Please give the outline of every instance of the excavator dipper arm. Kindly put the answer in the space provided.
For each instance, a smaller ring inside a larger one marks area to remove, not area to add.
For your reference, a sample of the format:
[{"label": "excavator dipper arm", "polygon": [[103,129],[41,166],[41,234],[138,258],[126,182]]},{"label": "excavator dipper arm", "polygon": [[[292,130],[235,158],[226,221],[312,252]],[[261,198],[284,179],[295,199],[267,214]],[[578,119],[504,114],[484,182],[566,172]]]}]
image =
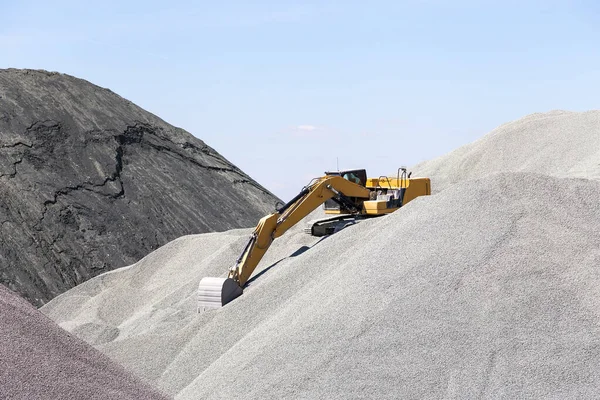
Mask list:
[{"label": "excavator dipper arm", "polygon": [[247,245],[235,264],[230,270],[227,278],[203,278],[199,286],[199,310],[221,307],[242,294],[243,288],[275,238],[279,237],[330,198],[334,197],[350,206],[361,207],[351,203],[350,197],[369,199],[369,189],[338,176],[328,176],[319,179],[314,183],[305,189],[291,201],[276,212],[262,218],[255,229]]}]

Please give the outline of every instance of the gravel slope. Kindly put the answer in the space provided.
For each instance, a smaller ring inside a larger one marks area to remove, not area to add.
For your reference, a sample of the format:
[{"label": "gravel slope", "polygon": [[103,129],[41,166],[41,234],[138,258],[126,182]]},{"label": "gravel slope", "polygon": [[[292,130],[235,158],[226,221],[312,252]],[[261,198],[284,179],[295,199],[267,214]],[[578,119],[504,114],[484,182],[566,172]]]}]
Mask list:
[{"label": "gravel slope", "polygon": [[30,70],[0,69],[0,281],[36,305],[41,305],[56,295],[101,273],[136,262],[151,251],[182,235],[254,226],[257,219],[274,209],[276,198],[208,145],[182,129],[175,127],[108,90],[68,75]]},{"label": "gravel slope", "polygon": [[546,113],[536,113],[500,126],[478,140],[441,157],[421,163],[413,167],[414,175],[432,177],[432,191],[437,192],[446,188],[459,181],[478,178],[494,173],[511,171],[540,173],[560,177],[579,177],[589,179],[600,179],[600,110],[583,112],[554,111]]},{"label": "gravel slope", "polygon": [[236,301],[218,311],[199,315],[195,314],[195,289],[201,277],[222,275],[244,246],[247,230],[182,237],[154,252],[135,265],[97,277],[65,293],[41,309],[64,327],[179,399],[216,398],[551,398],[597,398],[600,394],[600,297],[597,289],[600,284],[600,182],[582,179],[564,179],[528,173],[505,173],[479,180],[459,183],[434,196],[417,199],[390,216],[361,223],[320,241],[295,231],[277,240],[260,269],[266,269]]},{"label": "gravel slope", "polygon": [[96,399],[101,400],[116,399],[166,399],[168,398],[138,379],[95,349],[65,331],[14,293],[0,284],[0,398],[13,400],[60,399]]}]

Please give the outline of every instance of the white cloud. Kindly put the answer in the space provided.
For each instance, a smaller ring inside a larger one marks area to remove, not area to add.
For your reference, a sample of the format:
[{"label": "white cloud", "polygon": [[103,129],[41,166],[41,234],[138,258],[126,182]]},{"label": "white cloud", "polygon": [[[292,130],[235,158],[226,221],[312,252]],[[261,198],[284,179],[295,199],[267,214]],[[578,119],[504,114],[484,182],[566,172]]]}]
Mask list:
[{"label": "white cloud", "polygon": [[299,131],[308,132],[312,132],[318,129],[316,126],[310,125],[300,125],[295,128]]},{"label": "white cloud", "polygon": [[282,132],[293,137],[300,138],[300,139],[320,137],[326,137],[330,138],[338,135],[334,128],[327,126],[316,125],[306,124],[300,124],[302,125],[290,126],[282,130]]}]

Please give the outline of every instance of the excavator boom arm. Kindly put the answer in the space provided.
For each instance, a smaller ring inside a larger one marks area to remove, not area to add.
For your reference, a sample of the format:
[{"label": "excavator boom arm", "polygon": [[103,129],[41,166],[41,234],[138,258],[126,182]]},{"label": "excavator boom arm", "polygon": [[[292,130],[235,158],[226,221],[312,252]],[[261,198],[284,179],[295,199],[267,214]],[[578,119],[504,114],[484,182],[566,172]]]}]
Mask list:
[{"label": "excavator boom arm", "polygon": [[279,237],[330,198],[346,199],[352,197],[368,199],[370,193],[369,189],[338,176],[326,176],[321,178],[304,190],[295,198],[279,211],[262,218],[254,231],[248,244],[234,266],[229,273],[229,278],[237,281],[240,287],[244,286],[265,254],[274,239]]}]

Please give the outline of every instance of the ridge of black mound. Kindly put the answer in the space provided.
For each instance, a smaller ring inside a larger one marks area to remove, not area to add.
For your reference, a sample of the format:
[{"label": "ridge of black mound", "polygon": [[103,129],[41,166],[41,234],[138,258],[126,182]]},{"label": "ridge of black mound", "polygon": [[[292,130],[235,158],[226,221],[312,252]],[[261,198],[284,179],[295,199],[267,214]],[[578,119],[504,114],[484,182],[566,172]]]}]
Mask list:
[{"label": "ridge of black mound", "polygon": [[15,294],[0,284],[0,399],[68,399],[167,399],[155,389],[144,383],[107,357],[59,327],[52,321]]},{"label": "ridge of black mound", "polygon": [[35,304],[40,305],[68,289],[100,273],[135,262],[154,249],[182,235],[253,226],[260,217],[272,211],[277,198],[207,145],[184,130],[172,126],[108,90],[71,76],[43,71],[8,69],[0,71],[0,281]]}]

